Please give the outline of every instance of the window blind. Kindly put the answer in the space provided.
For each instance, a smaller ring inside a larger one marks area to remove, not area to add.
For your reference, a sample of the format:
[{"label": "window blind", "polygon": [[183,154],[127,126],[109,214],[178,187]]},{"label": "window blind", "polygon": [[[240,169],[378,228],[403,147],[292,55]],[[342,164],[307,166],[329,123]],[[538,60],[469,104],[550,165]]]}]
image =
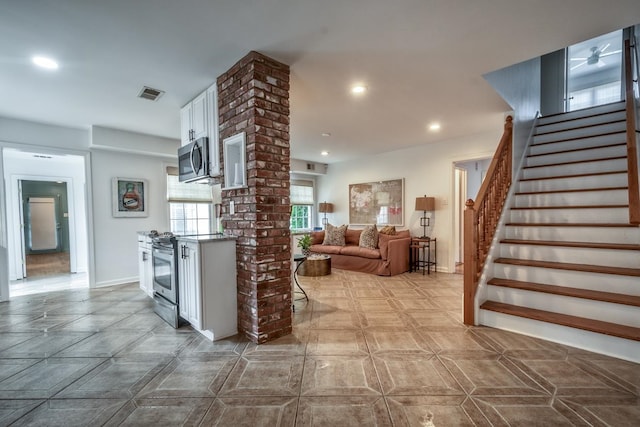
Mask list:
[{"label": "window blind", "polygon": [[290,187],[290,203],[293,205],[312,205],[315,203],[314,196],[314,192],[313,181],[301,180],[292,180]]},{"label": "window blind", "polygon": [[213,200],[212,189],[208,184],[202,183],[185,183],[179,182],[178,170],[177,167],[167,167],[167,199],[169,202],[182,203],[194,203],[198,202],[203,203],[212,203]]}]

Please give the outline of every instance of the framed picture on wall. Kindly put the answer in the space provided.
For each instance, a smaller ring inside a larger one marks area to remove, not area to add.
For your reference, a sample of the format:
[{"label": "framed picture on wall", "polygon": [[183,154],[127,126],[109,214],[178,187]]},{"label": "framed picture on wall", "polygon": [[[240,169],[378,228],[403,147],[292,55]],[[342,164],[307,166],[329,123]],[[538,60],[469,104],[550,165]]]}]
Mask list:
[{"label": "framed picture on wall", "polygon": [[113,217],[148,217],[148,212],[146,194],[148,190],[147,180],[135,178],[126,178],[116,177],[112,179],[112,211]]},{"label": "framed picture on wall", "polygon": [[378,181],[349,185],[349,223],[353,225],[362,225],[371,224],[404,226],[404,214],[403,210],[404,202],[404,178],[384,181]]}]

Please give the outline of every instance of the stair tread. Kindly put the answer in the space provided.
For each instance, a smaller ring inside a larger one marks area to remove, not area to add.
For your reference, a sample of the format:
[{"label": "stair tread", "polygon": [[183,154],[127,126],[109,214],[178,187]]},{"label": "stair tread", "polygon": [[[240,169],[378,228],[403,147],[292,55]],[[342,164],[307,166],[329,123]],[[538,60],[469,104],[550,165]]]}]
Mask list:
[{"label": "stair tread", "polygon": [[[613,124],[617,124],[626,122],[626,119],[618,119],[600,123],[587,124],[575,127],[558,130],[538,133],[537,132],[534,136],[550,135],[555,133],[568,132],[580,129],[592,128],[600,126],[604,126]],[[538,127],[548,126],[549,125],[543,124]],[[581,117],[582,119],[587,117]],[[569,121],[564,121],[567,122]]]},{"label": "stair tread", "polygon": [[557,209],[591,209],[614,208],[626,208],[630,205],[626,204],[614,204],[610,205],[570,205],[548,206],[543,206],[521,207],[511,207],[510,210],[533,210],[540,209],[544,210]]},{"label": "stair tread", "polygon": [[584,147],[572,149],[555,151],[536,154],[529,154],[526,158],[533,158],[543,156],[571,153],[582,151],[595,150],[605,148],[617,147],[622,146],[626,146],[626,142],[621,142],[619,143],[612,143],[603,145]]},{"label": "stair tread", "polygon": [[549,144],[554,144],[566,142],[579,140],[591,138],[604,137],[617,134],[624,134],[627,132],[621,129],[620,131],[606,132],[597,134],[593,134],[586,136],[580,136],[568,138],[552,140],[553,141],[539,142],[532,142],[530,146],[541,146]]},{"label": "stair tread", "polygon": [[607,322],[559,313],[530,308],[492,301],[486,301],[479,307],[482,309],[506,314],[570,327],[636,341],[640,341],[640,328]]},{"label": "stair tread", "polygon": [[519,281],[515,280],[498,278],[492,278],[486,283],[490,285],[551,294],[592,300],[620,304],[640,307],[640,296],[631,295],[600,291],[562,286]]},{"label": "stair tread", "polygon": [[500,243],[515,244],[533,245],[546,246],[556,246],[567,247],[582,248],[605,249],[628,250],[635,250],[640,251],[640,244],[609,243],[584,242],[570,241],[531,240],[517,239],[502,239]]},{"label": "stair tread", "polygon": [[577,178],[591,176],[597,176],[617,174],[627,174],[627,170],[620,170],[616,171],[596,172],[564,175],[558,175],[547,177],[527,178],[523,178],[518,181],[520,182],[525,182],[541,180],[560,179],[573,178]]},{"label": "stair tread", "polygon": [[618,275],[640,277],[640,268],[617,267],[597,265],[587,264],[567,263],[536,260],[529,260],[513,258],[506,258],[500,257],[495,260],[495,263],[514,265],[535,267],[555,269],[576,271]]},{"label": "stair tread", "polygon": [[519,192],[514,193],[516,196],[523,195],[531,195],[546,194],[563,193],[586,192],[604,191],[623,190],[628,190],[628,186],[620,186],[616,187],[604,187],[592,188],[574,189],[552,190],[537,191]]},{"label": "stair tread", "polygon": [[595,159],[591,159],[571,161],[545,164],[540,165],[528,166],[523,167],[523,169],[533,169],[550,167],[557,166],[562,166],[579,164],[586,163],[592,163],[604,161],[617,160],[625,159],[628,157],[625,155],[623,156],[618,156],[606,157]]},{"label": "stair tread", "polygon": [[508,226],[529,227],[527,226],[536,227],[613,227],[617,228],[621,227],[626,228],[637,228],[640,226],[636,225],[627,223],[535,223],[511,222],[504,225]]},{"label": "stair tread", "polygon": [[[578,110],[574,110],[569,112],[561,112],[542,116],[539,118],[543,119],[559,117],[572,113],[585,113],[585,115],[581,115],[576,118],[580,118],[593,117],[610,113],[624,111],[625,101],[616,101],[606,104],[599,105],[583,108]],[[605,106],[609,106],[615,109],[610,111],[606,110],[602,112],[593,114],[589,114],[590,110],[602,109]],[[558,121],[561,122],[575,119],[570,119]],[[558,123],[557,121],[552,123]]]}]

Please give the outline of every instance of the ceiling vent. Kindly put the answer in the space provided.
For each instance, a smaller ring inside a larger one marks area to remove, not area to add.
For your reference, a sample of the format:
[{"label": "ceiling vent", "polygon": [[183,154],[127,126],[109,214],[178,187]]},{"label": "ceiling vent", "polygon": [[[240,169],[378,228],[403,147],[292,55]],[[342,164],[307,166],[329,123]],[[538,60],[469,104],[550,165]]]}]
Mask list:
[{"label": "ceiling vent", "polygon": [[159,98],[165,93],[164,91],[144,86],[143,88],[138,95],[139,98],[147,99],[148,100],[155,101]]}]

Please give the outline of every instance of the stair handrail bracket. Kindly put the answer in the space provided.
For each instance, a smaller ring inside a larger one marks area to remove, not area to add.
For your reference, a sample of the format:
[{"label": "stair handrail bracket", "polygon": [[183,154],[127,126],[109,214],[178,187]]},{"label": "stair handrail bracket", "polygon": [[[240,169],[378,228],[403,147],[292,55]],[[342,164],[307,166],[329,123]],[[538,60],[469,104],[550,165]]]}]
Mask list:
[{"label": "stair handrail bracket", "polygon": [[469,199],[466,203],[466,208],[464,215],[464,323],[468,325],[475,325],[475,298],[479,282],[500,218],[512,182],[513,128],[513,116],[507,116],[502,137],[475,201]]},{"label": "stair handrail bracket", "polygon": [[629,224],[640,225],[640,192],[639,179],[638,156],[636,129],[637,130],[633,73],[632,49],[637,47],[631,45],[631,41],[628,38],[625,42],[625,53],[624,57],[625,67],[625,86],[626,108],[626,131],[627,153],[628,179],[629,205]]}]

